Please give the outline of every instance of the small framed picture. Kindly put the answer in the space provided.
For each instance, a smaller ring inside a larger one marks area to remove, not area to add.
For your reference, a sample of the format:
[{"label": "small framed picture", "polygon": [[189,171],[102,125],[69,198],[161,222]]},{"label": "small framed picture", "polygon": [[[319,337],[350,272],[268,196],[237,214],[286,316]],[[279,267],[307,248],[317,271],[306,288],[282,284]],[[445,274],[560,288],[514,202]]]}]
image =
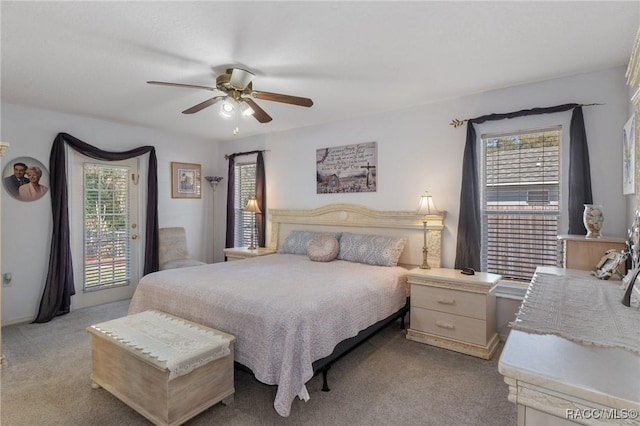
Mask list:
[{"label": "small framed picture", "polygon": [[171,162],[172,190],[172,198],[201,198],[201,164]]},{"label": "small framed picture", "polygon": [[618,252],[614,249],[610,249],[605,252],[605,254],[597,264],[592,272],[597,278],[607,280],[613,276],[619,276],[621,279],[624,275],[624,271],[627,254],[623,252]]}]

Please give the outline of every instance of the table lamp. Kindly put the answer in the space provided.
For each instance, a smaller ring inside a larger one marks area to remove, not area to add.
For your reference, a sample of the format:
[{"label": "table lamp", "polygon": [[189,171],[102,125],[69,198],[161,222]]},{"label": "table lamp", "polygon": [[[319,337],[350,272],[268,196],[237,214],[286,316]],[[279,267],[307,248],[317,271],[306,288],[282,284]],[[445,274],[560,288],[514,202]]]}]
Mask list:
[{"label": "table lamp", "polygon": [[418,214],[424,215],[423,223],[424,231],[423,261],[423,262],[420,268],[425,269],[432,269],[428,263],[427,233],[427,224],[428,220],[427,216],[437,214],[439,213],[436,207],[432,196],[426,191],[421,197],[418,208]]},{"label": "table lamp", "polygon": [[253,213],[251,232],[251,243],[248,249],[251,250],[255,250],[256,248],[254,244],[255,221],[255,213],[262,213],[258,206],[256,198],[252,196],[248,201],[246,206],[244,210],[247,212]]}]

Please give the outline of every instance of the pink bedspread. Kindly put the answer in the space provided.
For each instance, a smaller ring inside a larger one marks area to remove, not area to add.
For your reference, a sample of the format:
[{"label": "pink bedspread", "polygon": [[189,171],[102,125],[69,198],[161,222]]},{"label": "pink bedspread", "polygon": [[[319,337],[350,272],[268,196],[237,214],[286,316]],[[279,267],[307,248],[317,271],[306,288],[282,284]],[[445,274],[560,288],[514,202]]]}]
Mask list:
[{"label": "pink bedspread", "polygon": [[232,334],[236,337],[235,360],[251,369],[257,379],[266,384],[279,386],[273,406],[281,416],[288,416],[295,395],[307,396],[305,383],[313,377],[312,363],[330,354],[338,343],[397,311],[406,303],[406,268],[373,266],[338,260],[326,263],[310,261],[306,256],[277,254],[251,259],[162,271],[147,275],[140,281],[130,304],[129,314],[152,309],[158,310]]}]

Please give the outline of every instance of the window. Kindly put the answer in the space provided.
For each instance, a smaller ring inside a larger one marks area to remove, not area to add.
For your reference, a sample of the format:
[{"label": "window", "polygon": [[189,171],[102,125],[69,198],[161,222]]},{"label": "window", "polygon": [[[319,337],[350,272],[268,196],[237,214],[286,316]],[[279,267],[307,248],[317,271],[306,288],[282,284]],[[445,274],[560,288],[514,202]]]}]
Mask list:
[{"label": "window", "polygon": [[94,290],[124,285],[128,285],[131,279],[131,259],[129,223],[130,205],[128,179],[131,169],[127,167],[85,163],[84,168],[84,275],[84,290]]},{"label": "window", "polygon": [[482,155],[483,161],[482,184],[482,268],[488,272],[501,274],[506,281],[529,282],[537,266],[558,266],[558,246],[557,237],[560,215],[560,149],[561,127],[556,128],[507,134],[482,136]]},{"label": "window", "polygon": [[251,230],[255,225],[253,218],[253,213],[245,212],[244,209],[249,199],[255,196],[256,178],[256,163],[243,163],[235,165],[235,200],[234,211],[235,209],[234,244],[235,247],[246,247],[250,245],[251,239]]}]

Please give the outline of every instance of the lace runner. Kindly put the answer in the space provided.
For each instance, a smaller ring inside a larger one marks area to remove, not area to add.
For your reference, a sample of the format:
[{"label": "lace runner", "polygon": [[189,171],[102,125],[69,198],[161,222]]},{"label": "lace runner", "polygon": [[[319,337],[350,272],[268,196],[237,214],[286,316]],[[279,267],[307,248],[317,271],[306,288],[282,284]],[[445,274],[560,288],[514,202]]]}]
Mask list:
[{"label": "lace runner", "polygon": [[169,380],[186,374],[201,366],[230,354],[230,340],[208,329],[202,328],[172,316],[156,311],[147,311],[90,326],[94,329],[112,338],[129,349],[137,353],[140,357],[148,359],[159,367],[169,369]]},{"label": "lace runner", "polygon": [[537,272],[533,278],[515,321],[510,324],[512,328],[532,333],[545,334],[554,334],[573,341],[607,347],[619,347],[640,354],[640,309],[626,307],[621,303],[623,291],[620,287],[620,282],[615,282],[561,275],[546,274]]}]

